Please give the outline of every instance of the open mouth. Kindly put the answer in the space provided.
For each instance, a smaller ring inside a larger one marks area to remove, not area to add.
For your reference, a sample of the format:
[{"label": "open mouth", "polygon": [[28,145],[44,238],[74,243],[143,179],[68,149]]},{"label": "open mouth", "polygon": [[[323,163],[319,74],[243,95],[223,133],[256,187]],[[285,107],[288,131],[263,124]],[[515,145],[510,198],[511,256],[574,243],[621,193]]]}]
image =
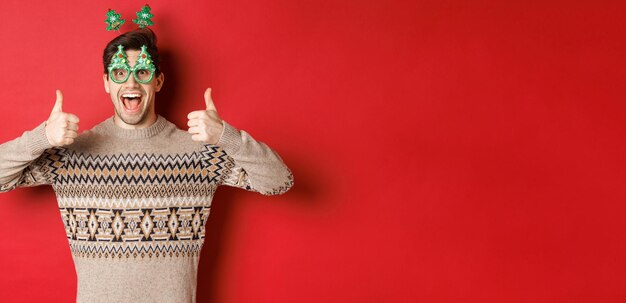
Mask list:
[{"label": "open mouth", "polygon": [[135,112],[140,110],[140,106],[142,101],[141,97],[143,96],[139,93],[132,92],[134,93],[124,93],[122,94],[120,99],[122,102],[125,111],[130,112]]}]

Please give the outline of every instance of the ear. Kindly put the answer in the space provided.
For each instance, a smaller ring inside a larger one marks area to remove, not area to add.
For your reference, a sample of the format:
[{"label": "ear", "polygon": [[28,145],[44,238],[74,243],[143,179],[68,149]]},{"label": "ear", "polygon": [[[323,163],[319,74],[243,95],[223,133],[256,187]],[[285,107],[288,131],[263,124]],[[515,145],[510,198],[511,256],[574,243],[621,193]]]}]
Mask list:
[{"label": "ear", "polygon": [[163,86],[164,82],[164,73],[162,72],[161,71],[160,75],[155,78],[156,84],[156,86],[155,91],[158,92],[160,91],[162,86]]},{"label": "ear", "polygon": [[107,74],[103,74],[104,87],[106,92],[106,93],[110,93],[109,86],[109,81],[108,76]]}]

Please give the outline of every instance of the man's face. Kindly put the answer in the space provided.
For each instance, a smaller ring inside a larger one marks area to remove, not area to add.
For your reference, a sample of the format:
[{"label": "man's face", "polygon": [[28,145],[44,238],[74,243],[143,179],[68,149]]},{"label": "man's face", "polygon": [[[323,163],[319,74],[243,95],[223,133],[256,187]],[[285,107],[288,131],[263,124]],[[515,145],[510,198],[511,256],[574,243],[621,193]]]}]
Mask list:
[{"label": "man's face", "polygon": [[[155,104],[155,93],[161,90],[164,80],[163,72],[159,76],[155,76],[152,81],[146,84],[142,84],[137,82],[132,74],[126,82],[119,84],[110,80],[107,74],[103,75],[105,91],[109,93],[115,109],[115,123],[119,126],[125,128],[144,128],[149,126],[156,121]],[[141,51],[137,50],[126,50],[127,59],[131,69],[135,64]]]}]

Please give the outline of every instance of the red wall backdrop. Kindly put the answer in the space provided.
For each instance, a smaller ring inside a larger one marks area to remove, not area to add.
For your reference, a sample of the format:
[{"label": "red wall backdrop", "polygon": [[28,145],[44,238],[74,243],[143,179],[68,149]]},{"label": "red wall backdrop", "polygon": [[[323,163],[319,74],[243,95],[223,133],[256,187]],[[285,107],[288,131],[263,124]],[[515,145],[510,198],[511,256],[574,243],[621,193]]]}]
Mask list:
[{"label": "red wall backdrop", "polygon": [[[626,300],[625,222],[626,106],[624,97],[626,74],[626,9],[619,1],[322,1],[194,1],[150,1],[164,59],[165,87],[157,99],[160,114],[184,127],[187,113],[204,107],[203,90],[210,86],[221,117],[276,149],[295,174],[295,187],[285,195],[269,197],[224,187],[216,196],[201,261],[198,302],[622,302]],[[128,20],[122,31],[133,29],[130,20],[145,1],[29,1],[3,0],[0,4],[0,141],[10,140],[47,119],[58,87],[65,93],[64,110],[80,116],[82,129],[87,129],[114,113],[101,81],[101,50],[115,34],[104,30],[105,9],[114,8]],[[0,195],[0,290],[2,302],[70,302],[75,299],[76,279],[69,249],[51,187],[20,189]]]}]

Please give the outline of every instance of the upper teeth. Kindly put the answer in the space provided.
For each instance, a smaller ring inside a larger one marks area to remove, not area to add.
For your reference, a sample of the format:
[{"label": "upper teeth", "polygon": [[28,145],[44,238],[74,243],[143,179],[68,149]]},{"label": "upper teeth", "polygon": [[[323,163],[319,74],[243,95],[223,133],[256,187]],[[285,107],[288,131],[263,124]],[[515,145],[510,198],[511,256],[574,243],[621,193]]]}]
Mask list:
[{"label": "upper teeth", "polygon": [[123,94],[122,97],[127,98],[137,98],[141,96],[140,94],[133,93],[129,93],[127,94]]}]

